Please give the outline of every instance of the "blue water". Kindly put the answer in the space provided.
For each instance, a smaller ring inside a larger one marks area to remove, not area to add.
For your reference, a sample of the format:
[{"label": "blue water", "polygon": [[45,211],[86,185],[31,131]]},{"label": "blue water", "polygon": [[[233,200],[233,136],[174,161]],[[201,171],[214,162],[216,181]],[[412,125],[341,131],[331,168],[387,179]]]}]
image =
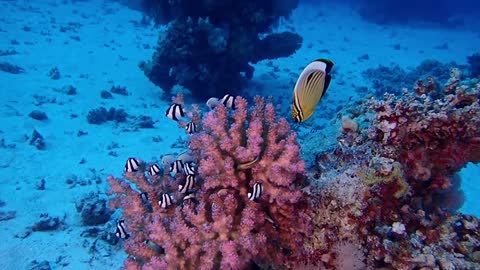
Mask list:
[{"label": "blue water", "polygon": [[[476,1],[350,1],[291,0],[263,1],[184,1],[176,7],[169,7],[166,1],[143,0],[91,1],[50,0],[26,1],[0,0],[0,121],[0,237],[0,269],[7,269],[68,269],[119,269],[127,256],[118,240],[105,239],[112,235],[122,211],[111,212],[104,207],[93,215],[85,202],[92,191],[94,204],[105,205],[108,174],[121,177],[127,157],[138,157],[146,161],[159,163],[165,154],[177,155],[185,151],[189,136],[164,114],[175,94],[183,92],[186,104],[198,104],[205,113],[209,109],[204,105],[209,97],[221,98],[227,93],[244,97],[252,104],[256,94],[274,102],[276,114],[287,119],[298,136],[300,146],[318,140],[318,149],[301,149],[309,174],[315,166],[315,151],[328,151],[337,145],[342,116],[351,112],[354,102],[374,95],[380,99],[385,91],[400,93],[402,87],[412,88],[417,77],[434,74],[448,79],[450,66],[459,67],[464,78],[479,79],[480,56],[469,62],[469,57],[480,52],[480,3]],[[310,119],[300,124],[292,122],[291,111],[294,84],[304,67],[317,58],[327,58],[335,62],[330,86]],[[466,200],[458,211],[480,217],[480,166],[470,163],[458,173]],[[415,69],[425,60],[434,60],[440,63],[425,74]],[[376,71],[379,66],[398,67],[396,77]],[[174,19],[184,20],[178,31],[167,32]],[[368,70],[374,70],[375,76],[368,75]],[[360,129],[367,128],[365,123],[360,123]]]}]

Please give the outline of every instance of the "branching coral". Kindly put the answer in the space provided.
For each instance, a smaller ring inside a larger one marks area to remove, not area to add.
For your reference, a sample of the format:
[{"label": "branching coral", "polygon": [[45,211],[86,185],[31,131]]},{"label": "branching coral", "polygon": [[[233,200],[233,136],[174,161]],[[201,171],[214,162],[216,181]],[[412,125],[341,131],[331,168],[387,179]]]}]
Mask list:
[{"label": "branching coral", "polygon": [[[125,265],[131,269],[246,269],[253,263],[281,266],[289,258],[303,255],[303,242],[312,229],[307,206],[307,195],[301,191],[305,166],[300,157],[295,134],[291,132],[287,121],[276,117],[272,104],[265,104],[262,99],[256,97],[254,106],[249,114],[246,100],[237,96],[234,113],[221,104],[206,115],[203,121],[202,131],[191,136],[189,147],[198,167],[198,174],[195,186],[195,199],[187,201],[185,195],[175,192],[178,185],[184,181],[185,176],[178,173],[174,178],[165,172],[162,179],[145,177],[143,170],[125,174],[126,180],[109,177],[111,201],[112,208],[122,208],[126,229],[133,235],[124,241],[125,249],[130,256]],[[176,204],[163,208],[157,203],[165,193],[173,195]],[[262,193],[254,197],[249,195],[256,184],[262,185]],[[141,193],[147,193],[150,202],[142,201]]]}]

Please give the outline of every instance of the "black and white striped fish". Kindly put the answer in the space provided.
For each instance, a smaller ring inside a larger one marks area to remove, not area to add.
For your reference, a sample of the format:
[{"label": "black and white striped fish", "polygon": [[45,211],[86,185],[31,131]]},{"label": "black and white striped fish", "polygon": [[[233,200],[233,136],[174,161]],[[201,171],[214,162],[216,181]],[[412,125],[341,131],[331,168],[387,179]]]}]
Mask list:
[{"label": "black and white striped fish", "polygon": [[235,109],[235,101],[236,97],[232,95],[228,94],[226,94],[220,101],[224,106],[228,108]]},{"label": "black and white striped fish", "polygon": [[195,193],[190,193],[183,197],[183,201],[196,201],[195,197]]},{"label": "black and white striped fish", "polygon": [[175,121],[179,121],[179,117],[180,118],[185,116],[184,113],[182,106],[180,104],[174,103],[167,109],[165,115],[169,118]]},{"label": "black and white striped fish", "polygon": [[124,224],[124,220],[120,220],[117,222],[115,235],[119,238],[124,239],[128,239],[130,236],[129,232],[128,234],[127,232]]},{"label": "black and white striped fish", "polygon": [[174,173],[175,174],[182,172],[184,169],[184,165],[182,161],[183,160],[176,160],[171,164],[170,168],[170,172]]},{"label": "black and white striped fish", "polygon": [[263,191],[263,185],[260,183],[258,182],[254,184],[252,188],[252,191],[247,194],[249,200],[254,201],[256,200],[262,195]]},{"label": "black and white striped fish", "polygon": [[125,172],[135,172],[139,170],[140,164],[139,160],[135,159],[137,158],[129,157],[131,158],[128,158],[126,163],[125,166]]},{"label": "black and white striped fish", "polygon": [[[191,192],[193,193],[186,193],[188,194],[184,196],[183,199],[182,203],[182,207],[187,204],[197,204],[199,203],[195,196],[195,193]],[[196,211],[195,208],[194,211]]]},{"label": "black and white striped fish", "polygon": [[161,196],[160,201],[159,199],[158,204],[161,206],[159,207],[165,208],[173,204],[173,199],[170,194],[166,193],[162,193]]},{"label": "black and white striped fish", "polygon": [[161,172],[161,171],[160,167],[156,164],[151,164],[149,170],[149,174],[152,176],[156,176],[160,174]]},{"label": "black and white striped fish", "polygon": [[195,176],[193,175],[187,175],[186,180],[185,178],[185,183],[179,185],[178,191],[181,193],[185,193],[189,190],[193,188],[195,183]]},{"label": "black and white striped fish", "polygon": [[197,132],[197,127],[195,123],[191,122],[189,122],[186,126],[185,128],[188,134],[192,134],[196,132]]},{"label": "black and white striped fish", "polygon": [[196,171],[195,167],[190,163],[184,163],[184,173],[187,175],[195,175]]}]

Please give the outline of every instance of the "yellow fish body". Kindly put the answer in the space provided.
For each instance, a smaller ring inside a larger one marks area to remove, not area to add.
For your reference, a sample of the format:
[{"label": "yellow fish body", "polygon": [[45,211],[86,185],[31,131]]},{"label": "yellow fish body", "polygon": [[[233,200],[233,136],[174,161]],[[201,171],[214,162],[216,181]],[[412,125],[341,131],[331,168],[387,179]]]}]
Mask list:
[{"label": "yellow fish body", "polygon": [[325,93],[330,83],[331,79],[330,73],[333,67],[334,63],[327,59],[318,59],[307,65],[300,75],[296,83],[294,90],[292,113],[293,121],[299,122],[303,122],[313,115],[313,113],[318,103]]}]

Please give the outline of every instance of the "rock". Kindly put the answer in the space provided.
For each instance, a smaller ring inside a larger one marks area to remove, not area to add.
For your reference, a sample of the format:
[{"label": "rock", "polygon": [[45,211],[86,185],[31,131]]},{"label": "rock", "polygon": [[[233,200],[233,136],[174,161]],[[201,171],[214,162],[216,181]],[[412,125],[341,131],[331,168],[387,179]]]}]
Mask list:
[{"label": "rock", "polygon": [[12,219],[16,217],[16,211],[0,211],[0,221],[4,221]]},{"label": "rock", "polygon": [[103,90],[102,90],[100,96],[101,94],[101,98],[106,99],[112,99],[113,97],[113,96],[109,91]]},{"label": "rock", "polygon": [[38,221],[33,225],[29,228],[33,231],[52,231],[60,229],[65,223],[64,222],[64,218],[62,219],[58,217],[51,217],[46,213],[40,215],[40,220]]},{"label": "rock", "polygon": [[48,261],[44,261],[38,262],[37,260],[33,260],[27,267],[27,269],[32,270],[50,270],[52,269],[49,262]]},{"label": "rock", "polygon": [[97,193],[90,192],[83,198],[76,202],[76,208],[78,212],[80,212],[83,224],[89,226],[99,225],[105,223],[109,220],[112,213],[110,209],[107,207],[107,203],[106,199],[101,199]]},{"label": "rock", "polygon": [[48,118],[48,117],[46,113],[42,111],[38,110],[33,110],[33,111],[29,113],[29,116],[34,119],[37,120],[41,121],[49,119]]},{"label": "rock", "polygon": [[47,74],[47,76],[49,76],[52,80],[56,80],[60,79],[60,76],[61,78],[60,72],[57,67],[53,67]]},{"label": "rock", "polygon": [[13,74],[17,74],[24,73],[25,71],[24,69],[16,65],[11,64],[6,62],[0,62],[0,71],[2,71]]},{"label": "rock", "polygon": [[34,130],[32,133],[31,139],[30,139],[29,143],[30,145],[34,145],[38,150],[44,150],[45,148],[45,143],[44,138],[38,131]]}]

